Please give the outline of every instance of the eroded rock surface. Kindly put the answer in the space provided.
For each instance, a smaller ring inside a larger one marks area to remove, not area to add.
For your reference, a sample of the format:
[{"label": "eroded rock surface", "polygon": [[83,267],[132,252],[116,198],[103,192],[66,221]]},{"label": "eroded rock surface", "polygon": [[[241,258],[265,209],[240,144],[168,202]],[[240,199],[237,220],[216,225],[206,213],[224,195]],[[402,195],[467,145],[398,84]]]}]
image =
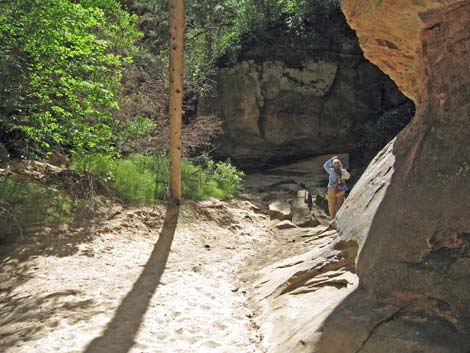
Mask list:
[{"label": "eroded rock surface", "polygon": [[[261,172],[249,174],[246,179],[246,187],[248,191],[261,192],[279,191],[288,192],[295,192],[299,189],[299,185],[303,184],[314,193],[316,187],[326,187],[328,180],[328,174],[323,170],[323,165],[332,155],[321,155],[323,156],[311,157],[278,167],[265,170]],[[345,168],[349,168],[349,154],[333,153],[339,157]],[[353,176],[356,171],[352,171]]]},{"label": "eroded rock surface", "polygon": [[[417,103],[417,113],[412,123],[376,157],[354,188],[339,214],[337,222],[338,233],[325,244],[311,243],[322,249],[267,269],[260,285],[260,293],[266,293],[270,304],[264,309],[263,318],[283,326],[287,333],[265,338],[271,352],[360,353],[400,353],[404,352],[467,353],[470,346],[470,220],[468,214],[470,195],[466,182],[470,173],[470,146],[467,141],[470,131],[470,1],[446,1],[342,0],[343,9],[352,27],[356,29],[366,56],[394,79],[402,90]],[[321,280],[323,275],[318,270],[320,262],[325,267],[331,259],[344,259],[345,268],[352,274],[357,273],[360,285],[348,284],[333,302],[325,300],[319,291],[309,291],[307,283]],[[325,310],[319,315],[316,308],[323,301]],[[294,287],[297,293],[281,291]]]},{"label": "eroded rock surface", "polygon": [[366,125],[377,120],[384,111],[404,104],[408,101],[398,90],[394,83],[375,66],[365,59],[358,45],[357,39],[346,23],[339,9],[322,15],[329,20],[327,26],[319,24],[312,27],[312,39],[304,45],[295,36],[285,37],[285,33],[271,33],[273,44],[257,43],[242,48],[240,62],[220,69],[216,77],[216,86],[212,93],[201,98],[198,109],[200,115],[215,115],[222,119],[224,132],[220,141],[220,147],[214,152],[222,157],[229,157],[244,168],[258,169],[285,161],[292,157],[296,158],[340,151],[354,151],[359,149]]},{"label": "eroded rock surface", "polygon": [[[470,316],[470,289],[469,285],[470,267],[463,273],[459,264],[468,260],[470,254],[468,249],[470,226],[470,219],[466,216],[470,201],[468,187],[462,187],[470,173],[470,166],[468,138],[470,130],[469,110],[470,106],[470,76],[462,73],[470,73],[470,1],[422,1],[413,3],[389,1],[369,2],[369,18],[375,16],[377,23],[382,23],[390,32],[387,36],[394,36],[413,45],[413,49],[401,50],[398,41],[395,49],[371,43],[372,36],[377,44],[385,37],[382,32],[374,33],[375,24],[357,17],[359,6],[365,2],[345,0],[344,6],[348,19],[357,30],[362,42],[367,42],[364,48],[369,57],[386,70],[386,62],[396,62],[397,70],[390,71],[390,75],[398,82],[405,92],[416,99],[418,111],[413,123],[399,135],[390,152],[395,159],[390,184],[374,215],[362,219],[371,225],[358,259],[358,272],[362,282],[372,296],[378,300],[392,302],[400,305],[430,298],[441,300],[462,316]],[[401,22],[403,18],[414,18],[413,26],[407,26]],[[349,221],[343,223],[344,233],[348,232]],[[394,56],[388,55],[391,49],[396,51]],[[354,200],[350,200],[349,206],[354,208]],[[413,74],[406,75],[407,70]]]},{"label": "eroded rock surface", "polygon": [[261,314],[258,318],[265,347],[269,353],[297,352],[301,353],[314,352],[321,335],[322,324],[339,303],[357,288],[357,277],[354,273],[354,265],[350,258],[346,257],[340,246],[336,247],[338,236],[337,232],[324,226],[319,226],[306,232],[298,228],[290,231],[298,234],[311,245],[312,250],[308,252],[276,263],[263,269],[260,274],[260,278],[257,285],[256,300],[265,303]]},{"label": "eroded rock surface", "polygon": [[269,205],[269,215],[271,219],[277,219],[282,221],[287,220],[288,220],[292,217],[291,212],[291,206],[289,201],[287,200],[276,200]]}]

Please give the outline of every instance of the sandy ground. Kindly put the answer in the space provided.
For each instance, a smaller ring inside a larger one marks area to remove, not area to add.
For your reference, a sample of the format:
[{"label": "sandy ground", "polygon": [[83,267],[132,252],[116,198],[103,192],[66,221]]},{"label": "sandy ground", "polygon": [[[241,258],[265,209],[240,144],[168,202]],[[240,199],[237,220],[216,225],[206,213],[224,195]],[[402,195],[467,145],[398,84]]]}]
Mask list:
[{"label": "sandy ground", "polygon": [[96,222],[92,220],[82,229],[26,240],[18,247],[3,248],[0,257],[2,271],[0,277],[0,353],[48,353],[52,352],[77,353],[230,353],[262,353],[258,330],[252,318],[256,308],[248,304],[250,282],[256,271],[265,265],[306,249],[304,244],[291,244],[282,239],[282,235],[273,231],[273,223],[255,209],[250,202],[238,200],[228,204],[213,200],[185,206],[181,209],[175,235],[159,236],[165,213],[163,208],[147,208],[125,209],[118,207],[106,217]]}]

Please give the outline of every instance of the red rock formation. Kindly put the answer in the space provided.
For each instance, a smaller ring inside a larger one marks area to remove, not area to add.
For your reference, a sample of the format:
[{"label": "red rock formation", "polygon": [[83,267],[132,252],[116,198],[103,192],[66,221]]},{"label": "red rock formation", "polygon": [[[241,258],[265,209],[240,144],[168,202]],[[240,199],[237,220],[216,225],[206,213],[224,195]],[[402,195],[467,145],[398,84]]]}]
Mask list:
[{"label": "red rock formation", "polygon": [[[334,323],[342,320],[344,325],[360,327],[357,320],[346,315],[353,310],[351,305],[366,296],[372,301],[403,309],[373,329],[357,351],[392,352],[410,351],[414,346],[429,352],[465,352],[469,345],[470,289],[470,187],[468,183],[470,172],[470,1],[402,1],[388,0],[378,1],[342,0],[343,9],[350,24],[356,30],[366,56],[388,74],[407,95],[416,101],[417,113],[413,121],[374,162],[353,191],[338,219],[342,239],[356,241],[360,248],[357,263],[357,271],[362,287],[351,300],[345,301],[331,317],[320,346],[320,352],[345,352],[350,348],[337,343],[340,332],[334,328]],[[410,330],[427,333],[415,338],[407,334]]]},{"label": "red rock formation", "polygon": [[[336,258],[350,260],[357,253],[356,268],[360,283],[359,288],[346,287],[335,303],[325,301],[320,291],[301,294],[310,290],[302,277],[306,272],[312,277],[307,280],[313,283],[319,280],[314,266],[308,268],[306,260],[297,266],[294,258],[291,273],[300,273],[302,281],[295,283],[296,295],[287,297],[283,293],[271,300],[273,315],[288,333],[288,338],[272,338],[273,347],[284,347],[273,352],[354,353],[468,353],[470,345],[470,33],[470,1],[432,0],[342,0],[343,9],[350,24],[356,31],[366,56],[388,74],[417,105],[417,113],[411,124],[374,159],[350,194],[337,219],[339,235],[333,248]],[[334,307],[320,323],[311,316],[319,302],[326,305],[322,314]],[[306,258],[314,263],[330,258],[332,249],[324,248],[321,255],[305,254]],[[306,312],[290,320],[279,314],[300,307]],[[267,274],[272,278],[283,278],[282,267]],[[296,274],[288,280],[294,282],[300,276]]]},{"label": "red rock formation", "polygon": [[[428,29],[434,15],[447,13],[454,17],[453,9],[461,8],[468,1],[442,0],[422,0],[418,1],[402,0],[374,1],[368,0],[342,0],[342,8],[351,27],[356,30],[359,37],[360,43],[366,57],[378,66],[395,81],[402,91],[411,98],[417,101],[424,88],[426,77],[421,71],[422,65],[422,53],[425,42],[421,31]],[[466,16],[468,21],[468,14],[461,13],[462,21]]]},{"label": "red rock formation", "polygon": [[[414,98],[417,105],[417,114],[413,122],[398,138],[393,149],[396,160],[391,184],[372,221],[371,227],[358,261],[358,273],[363,284],[374,297],[389,302],[403,303],[418,297],[439,299],[449,304],[456,311],[470,316],[470,265],[470,243],[470,219],[467,212],[470,207],[470,147],[468,139],[470,135],[470,1],[365,1],[343,0],[343,8],[350,23],[356,30],[366,55],[393,78],[406,94]],[[434,238],[457,237],[459,247],[434,247],[429,245]]]}]

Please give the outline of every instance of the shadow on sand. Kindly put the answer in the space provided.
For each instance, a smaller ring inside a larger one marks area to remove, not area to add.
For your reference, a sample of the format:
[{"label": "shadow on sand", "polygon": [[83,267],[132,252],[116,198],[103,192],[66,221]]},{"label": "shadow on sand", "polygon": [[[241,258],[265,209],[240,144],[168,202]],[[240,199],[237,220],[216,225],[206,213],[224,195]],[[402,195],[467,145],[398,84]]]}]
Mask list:
[{"label": "shadow on sand", "polygon": [[160,236],[145,266],[143,271],[131,290],[123,300],[103,334],[92,341],[85,350],[84,353],[127,353],[135,343],[134,339],[141,324],[142,319],[146,312],[150,301],[154,294],[159,284],[166,265],[176,228],[179,214],[179,206],[170,206],[167,211],[164,221]]}]

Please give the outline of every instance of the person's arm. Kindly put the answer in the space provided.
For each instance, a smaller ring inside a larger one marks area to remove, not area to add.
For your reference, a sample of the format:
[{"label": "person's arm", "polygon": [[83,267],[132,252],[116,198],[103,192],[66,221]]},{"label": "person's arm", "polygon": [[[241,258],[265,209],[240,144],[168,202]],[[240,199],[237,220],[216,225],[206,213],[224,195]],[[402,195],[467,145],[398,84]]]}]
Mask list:
[{"label": "person's arm", "polygon": [[328,160],[324,163],[323,167],[327,173],[331,174],[333,171],[334,173],[333,160],[337,157],[335,156]]}]

